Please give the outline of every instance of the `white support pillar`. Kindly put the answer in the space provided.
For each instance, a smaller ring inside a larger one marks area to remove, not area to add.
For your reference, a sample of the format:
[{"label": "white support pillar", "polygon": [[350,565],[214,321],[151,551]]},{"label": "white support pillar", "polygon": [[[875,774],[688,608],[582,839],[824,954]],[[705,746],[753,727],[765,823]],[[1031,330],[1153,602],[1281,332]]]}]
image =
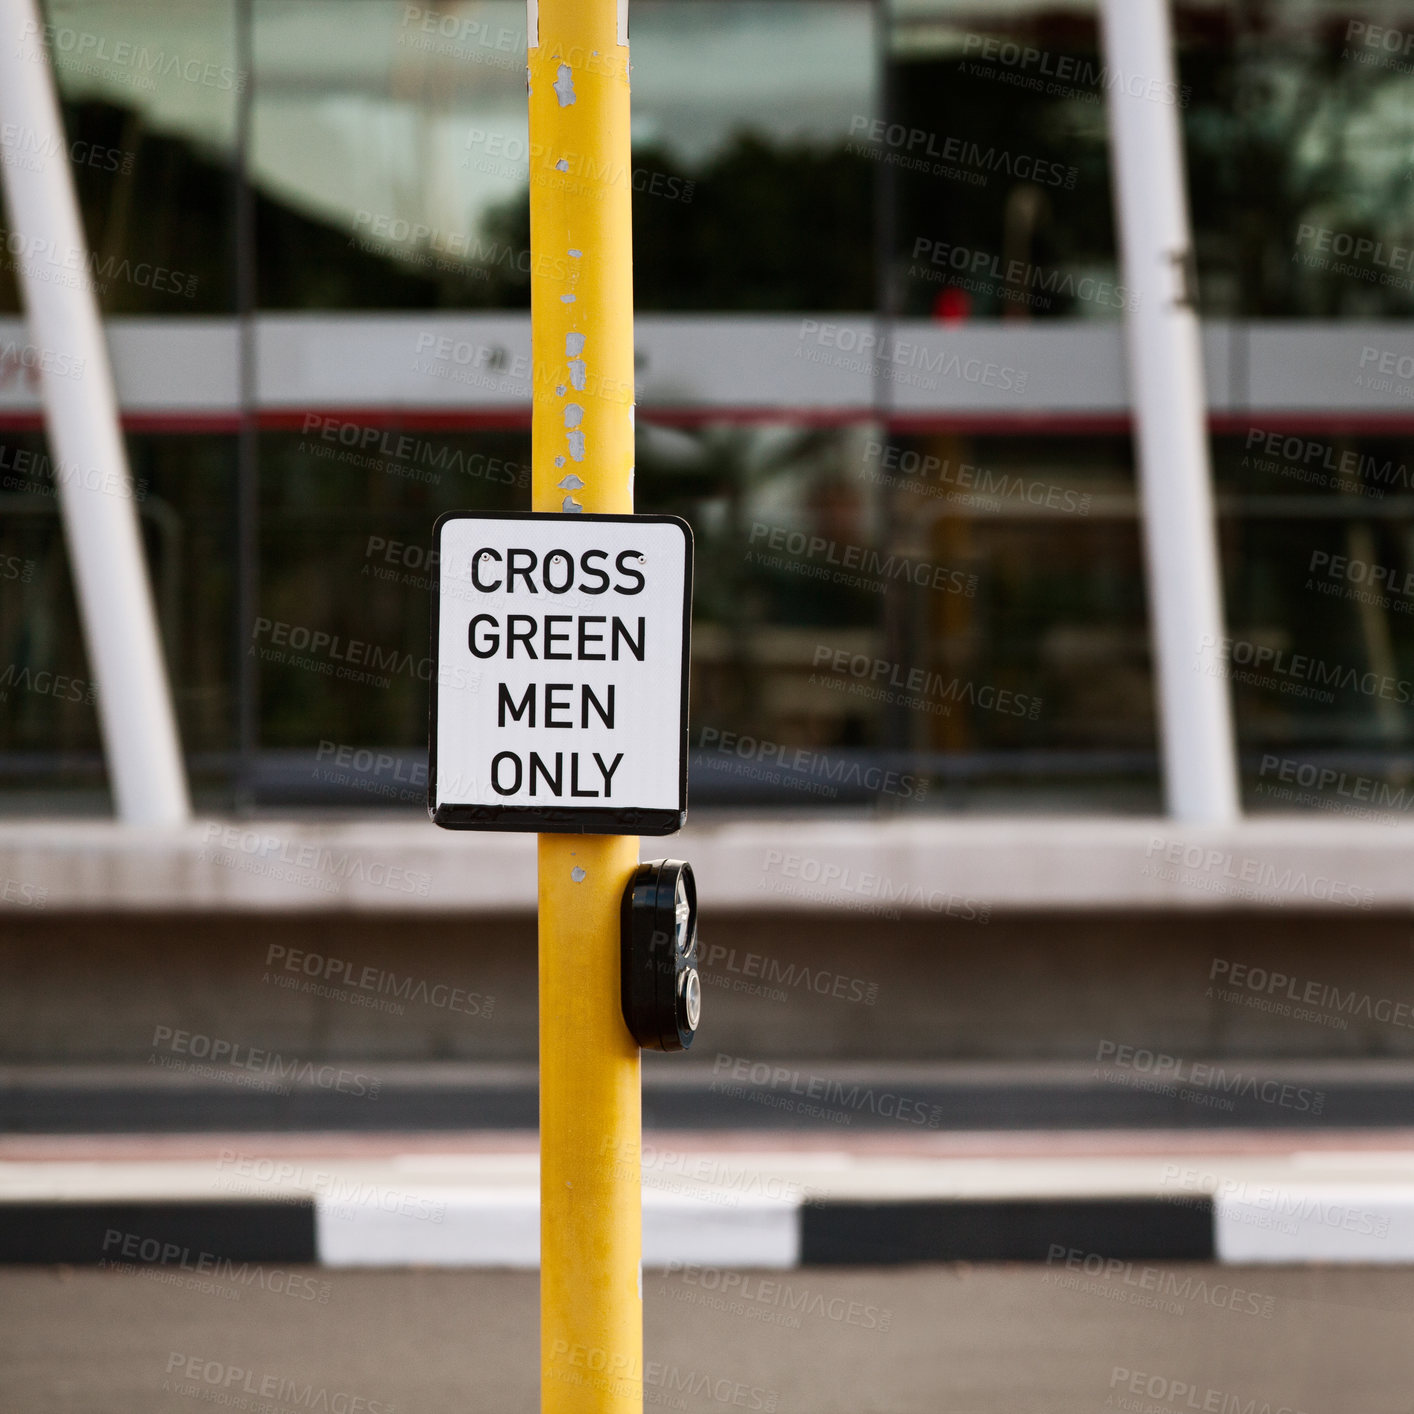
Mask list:
[{"label": "white support pillar", "polygon": [[1138,456],[1165,787],[1170,816],[1189,824],[1222,824],[1237,820],[1240,810],[1230,691],[1214,649],[1224,631],[1199,320],[1194,303],[1194,266],[1168,0],[1101,0],[1114,182],[1124,280],[1132,302],[1126,317],[1128,365]]},{"label": "white support pillar", "polygon": [[13,257],[31,339],[45,357],[82,370],[76,377],[41,373],[41,393],[65,532],[91,671],[96,685],[101,729],[118,817],[129,824],[174,825],[190,817],[188,789],[129,476],[113,384],[69,163],[65,136],[36,0],[0,0],[0,123],[23,136],[11,160],[0,165],[11,242],[24,244]]}]

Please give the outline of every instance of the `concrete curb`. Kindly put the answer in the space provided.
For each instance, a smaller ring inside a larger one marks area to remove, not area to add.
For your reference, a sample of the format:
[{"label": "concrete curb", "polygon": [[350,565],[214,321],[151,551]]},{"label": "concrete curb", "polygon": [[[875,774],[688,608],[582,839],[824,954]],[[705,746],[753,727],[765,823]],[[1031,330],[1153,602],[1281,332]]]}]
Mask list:
[{"label": "concrete curb", "polygon": [[[129,1273],[148,1268],[170,1269],[196,1279],[245,1281],[255,1266],[537,1268],[539,1260],[539,1203],[535,1191],[469,1189],[429,1203],[389,1208],[319,1196],[290,1202],[232,1201],[224,1203],[178,1201],[13,1203],[0,1205],[0,1263],[95,1265]],[[651,1268],[714,1267],[782,1270],[821,1265],[891,1265],[928,1262],[1044,1262],[1068,1251],[1127,1261],[1212,1261],[1216,1252],[1213,1203],[1205,1198],[1183,1206],[1158,1199],[1074,1199],[860,1202],[743,1201],[733,1205],[644,1191],[644,1266]]]},{"label": "concrete curb", "polygon": [[[1414,1264],[1414,1189],[1393,1186],[1260,1194],[1082,1198],[806,1201],[793,1197],[722,1202],[644,1190],[644,1265],[671,1270],[695,1267],[763,1269],[954,1262],[1049,1264],[1093,1275],[1115,1270],[1114,1263],[1209,1262],[1240,1265],[1301,1263]],[[421,1202],[403,1195],[398,1205],[344,1201],[337,1195],[266,1201],[191,1202],[186,1200],[9,1202],[0,1204],[0,1263],[99,1266],[135,1275],[150,1268],[196,1281],[269,1283],[287,1266],[536,1269],[539,1257],[538,1199],[533,1189],[472,1189]]]},{"label": "concrete curb", "polygon": [[[692,860],[701,896],[718,915],[845,913],[866,918],[918,917],[975,923],[1000,913],[1165,910],[1202,915],[1221,911],[1408,914],[1414,907],[1414,875],[1407,869],[1414,824],[1307,816],[1257,816],[1232,827],[1195,829],[1147,818],[909,817],[885,820],[716,817],[703,811],[673,842],[672,854]],[[28,819],[0,822],[0,876],[8,883],[3,902],[18,910],[309,915],[335,913],[477,915],[529,913],[535,905],[535,848],[529,836],[480,835],[473,849],[454,833],[435,830],[425,820],[393,818],[315,820],[262,818],[255,820],[205,819],[179,829],[137,829],[105,821]]]}]

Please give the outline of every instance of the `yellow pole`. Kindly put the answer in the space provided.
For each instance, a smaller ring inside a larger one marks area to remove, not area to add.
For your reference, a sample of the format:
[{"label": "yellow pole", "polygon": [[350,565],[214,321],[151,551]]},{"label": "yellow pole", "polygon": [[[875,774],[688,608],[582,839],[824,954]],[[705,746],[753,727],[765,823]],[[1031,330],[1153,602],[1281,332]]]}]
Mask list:
[{"label": "yellow pole", "polygon": [[[619,958],[619,902],[639,856],[637,837],[542,834],[539,838],[539,1005],[541,1182],[541,1407],[545,1414],[642,1414],[641,1200],[640,1183],[641,1100],[638,1049],[621,1018]],[[634,458],[629,56],[618,0],[538,0],[531,0],[528,41],[533,369],[533,510],[631,513]]]}]

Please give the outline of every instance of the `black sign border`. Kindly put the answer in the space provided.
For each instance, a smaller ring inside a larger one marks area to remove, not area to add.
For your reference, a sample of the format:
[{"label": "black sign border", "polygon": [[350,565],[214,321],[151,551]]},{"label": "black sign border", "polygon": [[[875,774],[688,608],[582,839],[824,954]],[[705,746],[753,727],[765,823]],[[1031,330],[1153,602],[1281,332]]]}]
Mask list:
[{"label": "black sign border", "polygon": [[[429,736],[428,811],[434,824],[445,829],[505,832],[664,836],[675,833],[684,826],[687,814],[688,708],[694,557],[694,537],[690,525],[680,517],[664,514],[603,514],[507,511],[451,511],[440,515],[434,524],[432,539],[437,556],[437,572],[433,590],[430,622],[432,671],[429,698]],[[449,521],[466,520],[520,520],[630,524],[665,523],[680,527],[685,537],[684,594],[682,652],[679,796],[679,809],[580,807],[548,807],[436,804],[437,760],[437,711],[440,677],[440,647],[441,545],[442,529]]]}]

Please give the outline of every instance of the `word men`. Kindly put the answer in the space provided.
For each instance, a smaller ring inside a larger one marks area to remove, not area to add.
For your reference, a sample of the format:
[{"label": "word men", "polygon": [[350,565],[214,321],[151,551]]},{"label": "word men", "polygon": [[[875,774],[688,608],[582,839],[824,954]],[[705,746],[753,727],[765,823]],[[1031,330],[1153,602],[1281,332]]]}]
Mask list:
[{"label": "word men", "polygon": [[[659,834],[680,828],[685,810],[686,694],[691,538],[684,522],[660,516],[498,515],[463,513],[443,517],[436,530],[439,582],[432,643],[439,667],[433,715],[430,806],[435,822],[453,828]],[[461,678],[439,669],[454,662],[470,670]]]}]

